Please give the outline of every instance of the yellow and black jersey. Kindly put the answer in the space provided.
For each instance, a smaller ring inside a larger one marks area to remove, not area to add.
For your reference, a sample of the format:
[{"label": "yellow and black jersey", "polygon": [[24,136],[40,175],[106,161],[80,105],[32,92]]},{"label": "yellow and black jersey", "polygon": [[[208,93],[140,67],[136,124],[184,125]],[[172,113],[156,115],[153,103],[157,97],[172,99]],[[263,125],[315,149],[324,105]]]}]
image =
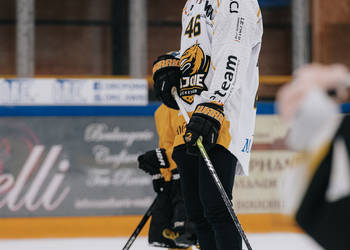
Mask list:
[{"label": "yellow and black jersey", "polygon": [[154,116],[155,120],[156,127],[159,138],[159,148],[163,148],[166,150],[166,154],[170,165],[169,169],[161,169],[162,175],[164,176],[165,180],[169,181],[171,177],[171,170],[175,169],[176,165],[172,158],[173,147],[176,134],[176,126],[178,118],[179,111],[174,109],[168,108],[166,105],[162,104],[156,111]]}]

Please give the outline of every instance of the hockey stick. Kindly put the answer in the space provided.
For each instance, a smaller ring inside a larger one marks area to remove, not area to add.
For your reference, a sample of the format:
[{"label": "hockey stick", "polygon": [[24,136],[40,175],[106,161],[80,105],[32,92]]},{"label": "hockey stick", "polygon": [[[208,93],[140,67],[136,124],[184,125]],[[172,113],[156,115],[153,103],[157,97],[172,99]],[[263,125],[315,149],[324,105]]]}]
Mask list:
[{"label": "hockey stick", "polygon": [[[225,191],[219,178],[209,157],[202,143],[201,138],[198,138],[196,144],[212,177],[213,177],[215,183],[222,197],[229,212],[240,235],[244,241],[248,249],[248,250],[252,250],[252,248],[249,242],[239,221],[233,209],[232,204]],[[186,110],[185,109],[179,96],[178,95],[175,87],[173,87],[172,90],[172,94],[176,102],[179,107],[181,113],[184,117],[187,124],[189,121],[189,117]]]},{"label": "hockey stick", "polygon": [[156,203],[158,196],[154,199],[154,200],[151,205],[146,212],[138,225],[130,237],[125,245],[122,250],[129,250],[131,246],[136,239],[138,235],[143,228],[146,223],[150,217],[152,213],[152,211]]}]

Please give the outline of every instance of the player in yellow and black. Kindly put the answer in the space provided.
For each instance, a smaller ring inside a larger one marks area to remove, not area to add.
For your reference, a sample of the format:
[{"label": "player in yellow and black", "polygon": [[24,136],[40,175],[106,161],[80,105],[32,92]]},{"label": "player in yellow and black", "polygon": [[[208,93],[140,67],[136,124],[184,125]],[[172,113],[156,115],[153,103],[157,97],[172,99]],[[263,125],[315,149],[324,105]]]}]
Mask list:
[{"label": "player in yellow and black", "polygon": [[152,211],[152,216],[148,239],[150,244],[154,246],[165,247],[173,249],[182,249],[184,248],[191,249],[191,245],[196,245],[196,239],[192,223],[188,222],[185,212],[184,203],[180,186],[179,176],[175,162],[171,158],[173,147],[172,147],[175,136],[175,130],[173,127],[177,118],[177,111],[169,108],[162,104],[157,110],[155,114],[155,119],[157,130],[159,137],[159,148],[147,152],[138,158],[139,164],[139,168],[152,175],[153,185],[155,191],[158,195],[157,201],[155,207]]}]

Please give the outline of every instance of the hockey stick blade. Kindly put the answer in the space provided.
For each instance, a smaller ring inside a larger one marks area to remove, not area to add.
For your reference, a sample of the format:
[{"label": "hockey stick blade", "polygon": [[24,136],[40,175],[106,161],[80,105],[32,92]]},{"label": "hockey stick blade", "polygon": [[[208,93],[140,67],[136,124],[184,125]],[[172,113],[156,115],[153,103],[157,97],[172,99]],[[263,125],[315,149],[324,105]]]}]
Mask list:
[{"label": "hockey stick blade", "polygon": [[148,220],[152,214],[152,211],[156,203],[158,196],[157,196],[152,203],[146,212],[138,225],[130,237],[125,245],[122,249],[123,250],[129,250],[131,246],[134,242],[141,231]]},{"label": "hockey stick blade", "polygon": [[[210,159],[202,143],[201,138],[198,138],[197,142],[196,143],[199,150],[210,173],[213,179],[228,210],[232,219],[233,219],[235,225],[239,233],[246,245],[248,250],[253,250],[238,219],[233,209],[232,204],[225,191],[220,180]],[[173,87],[171,92],[176,102],[179,107],[181,114],[183,115],[186,122],[187,124],[189,121],[189,117],[184,107],[175,87]]]}]

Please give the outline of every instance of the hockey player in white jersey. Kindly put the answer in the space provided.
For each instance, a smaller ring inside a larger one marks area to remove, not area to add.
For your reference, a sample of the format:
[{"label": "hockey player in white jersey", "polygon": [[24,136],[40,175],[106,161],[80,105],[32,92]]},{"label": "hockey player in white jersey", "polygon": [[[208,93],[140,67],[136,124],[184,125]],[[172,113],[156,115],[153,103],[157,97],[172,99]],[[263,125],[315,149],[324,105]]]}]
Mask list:
[{"label": "hockey player in white jersey", "polygon": [[168,54],[160,57],[155,61],[153,70],[154,88],[157,95],[167,106],[178,109],[177,105],[170,93],[172,86],[176,87],[187,111],[191,117],[190,121],[187,125],[183,117],[179,114],[174,145],[174,151],[172,156],[178,167],[181,177],[181,184],[184,195],[186,210],[189,217],[195,224],[196,233],[202,250],[225,250],[242,249],[242,240],[218,191],[203,161],[195,144],[197,138],[202,137],[204,145],[212,161],[227,194],[231,199],[235,173],[247,175],[254,130],[256,113],[255,104],[258,85],[258,60],[263,32],[261,12],[257,0],[188,0],[183,10],[182,19],[181,47],[178,55]]}]

